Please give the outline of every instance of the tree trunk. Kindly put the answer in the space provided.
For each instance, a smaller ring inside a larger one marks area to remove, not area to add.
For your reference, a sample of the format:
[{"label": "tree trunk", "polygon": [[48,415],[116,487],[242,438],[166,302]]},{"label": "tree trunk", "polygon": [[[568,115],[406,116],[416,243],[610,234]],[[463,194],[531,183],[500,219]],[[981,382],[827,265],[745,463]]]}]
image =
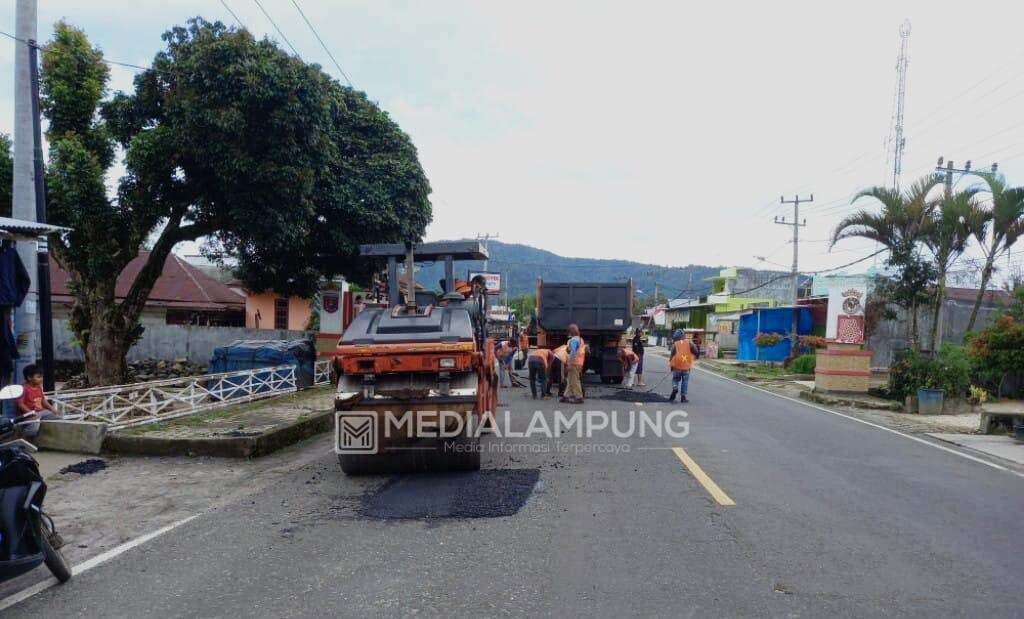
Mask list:
[{"label": "tree trunk", "polygon": [[84,295],[86,299],[75,299],[86,306],[87,325],[81,325],[89,330],[85,333],[79,333],[78,337],[84,346],[86,373],[90,386],[101,386],[123,384],[127,381],[126,353],[130,346],[129,335],[124,325],[121,309],[115,302],[114,287],[115,283],[113,281],[92,288]]},{"label": "tree trunk", "polygon": [[944,271],[939,277],[936,288],[935,308],[934,308],[930,339],[931,345],[931,350],[933,355],[937,353],[940,344],[937,340],[941,337],[939,331],[939,321],[945,296],[946,282],[946,275]]},{"label": "tree trunk", "polygon": [[914,302],[909,309],[910,314],[909,321],[908,337],[910,341],[911,350],[915,353],[919,351],[918,322],[918,306],[916,302]]},{"label": "tree trunk", "polygon": [[87,378],[91,386],[100,386],[124,384],[128,381],[126,357],[129,347],[119,317],[114,321],[110,313],[105,313],[94,317],[88,343],[85,350]]},{"label": "tree trunk", "polygon": [[980,288],[977,294],[969,321],[965,331],[965,335],[973,330],[975,325],[984,296],[993,271],[993,265],[995,257],[994,252],[990,252],[983,269]]}]

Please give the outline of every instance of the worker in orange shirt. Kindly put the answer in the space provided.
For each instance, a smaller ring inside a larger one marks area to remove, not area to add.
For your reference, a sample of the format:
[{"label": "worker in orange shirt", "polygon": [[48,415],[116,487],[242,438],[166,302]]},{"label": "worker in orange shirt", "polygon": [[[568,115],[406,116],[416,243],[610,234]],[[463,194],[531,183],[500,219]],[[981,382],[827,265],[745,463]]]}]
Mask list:
[{"label": "worker in orange shirt", "polygon": [[687,394],[689,377],[693,362],[699,352],[696,346],[689,338],[684,338],[683,329],[678,329],[674,332],[670,360],[670,367],[672,371],[672,390],[668,401],[673,401],[678,393],[680,397],[680,402],[684,403],[688,402]]},{"label": "worker in orange shirt", "polygon": [[578,326],[573,323],[568,326],[569,339],[568,344],[569,365],[567,375],[567,387],[563,401],[575,404],[583,404],[584,398],[582,383],[582,377],[584,369],[586,352],[586,346],[580,334]]},{"label": "worker in orange shirt", "polygon": [[563,344],[553,350],[548,369],[548,378],[547,389],[544,394],[550,397],[550,388],[553,383],[558,383],[558,394],[559,398],[564,397],[566,386],[566,376],[569,358],[567,345]]},{"label": "worker in orange shirt", "polygon": [[529,338],[525,327],[520,329],[519,338],[519,347],[521,351],[525,354],[529,351]]},{"label": "worker in orange shirt", "polygon": [[532,399],[543,398],[549,394],[550,389],[549,374],[549,369],[553,355],[551,349],[537,349],[529,353],[527,361]]},{"label": "worker in orange shirt", "polygon": [[641,358],[634,351],[624,348],[620,348],[618,354],[619,361],[622,367],[623,377],[623,384],[625,388],[630,389],[633,387],[635,375]]}]

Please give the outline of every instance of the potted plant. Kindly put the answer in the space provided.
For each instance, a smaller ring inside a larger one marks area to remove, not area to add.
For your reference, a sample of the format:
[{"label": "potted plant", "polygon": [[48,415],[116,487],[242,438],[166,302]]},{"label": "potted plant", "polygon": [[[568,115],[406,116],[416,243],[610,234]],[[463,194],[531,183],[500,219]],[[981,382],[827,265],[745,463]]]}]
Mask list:
[{"label": "potted plant", "polygon": [[918,388],[917,392],[918,404],[918,412],[921,414],[941,414],[944,400],[945,390],[939,387],[939,383],[930,376],[923,386]]}]

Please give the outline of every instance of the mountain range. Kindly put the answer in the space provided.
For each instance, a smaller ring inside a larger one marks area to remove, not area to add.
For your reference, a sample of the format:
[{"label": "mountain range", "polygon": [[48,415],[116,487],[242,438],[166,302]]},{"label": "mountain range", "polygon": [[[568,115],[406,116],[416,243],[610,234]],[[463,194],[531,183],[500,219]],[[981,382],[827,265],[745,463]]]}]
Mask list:
[{"label": "mountain range", "polygon": [[[706,294],[710,291],[710,283],[706,278],[717,275],[721,266],[690,265],[683,267],[668,267],[625,260],[581,258],[561,256],[549,251],[525,245],[507,243],[491,240],[488,244],[490,258],[487,270],[502,274],[503,284],[511,297],[535,292],[538,277],[550,282],[619,282],[632,277],[640,297],[654,295],[656,286],[660,295],[670,298],[680,297],[691,298]],[[421,269],[416,278],[422,283],[436,282],[443,278],[443,265],[437,264]],[[482,260],[456,263],[456,276],[463,279],[469,271],[484,271]]]}]

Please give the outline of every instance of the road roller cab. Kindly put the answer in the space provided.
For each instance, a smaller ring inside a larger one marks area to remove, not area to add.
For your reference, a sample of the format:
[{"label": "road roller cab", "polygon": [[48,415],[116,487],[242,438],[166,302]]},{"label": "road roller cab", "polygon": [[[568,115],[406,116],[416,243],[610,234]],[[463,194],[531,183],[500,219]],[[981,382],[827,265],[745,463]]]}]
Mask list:
[{"label": "road roller cab", "polygon": [[[478,241],[361,246],[362,256],[387,260],[387,307],[367,309],[358,314],[343,334],[336,351],[335,367],[338,377],[336,396],[336,448],[343,471],[349,474],[479,469],[479,424],[485,413],[495,410],[496,384],[493,369],[493,348],[485,333],[487,299],[484,281],[457,282],[454,276],[455,261],[487,259],[486,251]],[[444,262],[445,276],[440,293],[417,288],[414,277],[416,262]],[[398,260],[405,261],[404,294],[399,283]]]}]

